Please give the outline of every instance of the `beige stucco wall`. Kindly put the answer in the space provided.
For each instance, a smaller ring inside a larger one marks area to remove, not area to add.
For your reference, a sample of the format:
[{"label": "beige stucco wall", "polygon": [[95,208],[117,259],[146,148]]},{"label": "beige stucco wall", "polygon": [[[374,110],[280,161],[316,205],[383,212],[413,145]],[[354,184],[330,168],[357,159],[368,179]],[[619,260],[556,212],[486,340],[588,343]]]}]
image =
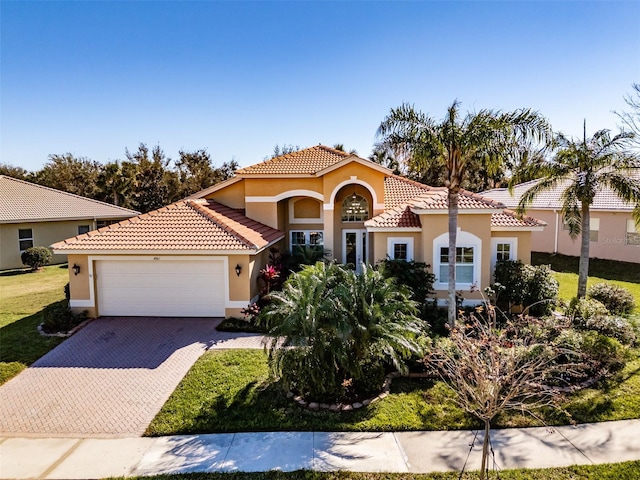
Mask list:
[{"label": "beige stucco wall", "polygon": [[[357,185],[358,181],[365,183],[372,188],[375,193],[377,202],[384,203],[384,183],[385,175],[381,172],[367,167],[358,163],[351,163],[328,173],[322,178],[323,182],[323,189],[325,197],[325,203],[330,203],[330,196],[339,185],[346,181],[352,181],[351,177],[355,177],[352,182]],[[374,204],[370,203],[372,217],[382,212],[384,209],[376,209]],[[334,208],[337,209],[340,204],[336,197]],[[368,196],[367,198],[371,201],[372,196],[367,190]]]},{"label": "beige stucco wall", "polygon": [[252,219],[260,222],[273,228],[279,229],[278,203],[272,202],[246,202],[246,208],[245,215]]},{"label": "beige stucco wall", "polygon": [[320,218],[323,206],[321,202],[317,200],[312,198],[306,197],[307,198],[293,199],[290,201],[293,202],[293,208],[294,218],[299,219],[309,219]]},{"label": "beige stucco wall", "polygon": [[[387,258],[388,256],[388,238],[413,238],[413,259],[417,262],[424,262],[424,258],[422,249],[421,232],[372,232],[370,235],[372,246],[372,253],[373,263],[375,264]],[[430,264],[432,262],[430,261],[424,263]]]},{"label": "beige stucco wall", "polygon": [[[640,245],[626,245],[626,230],[627,220],[632,219],[631,212],[591,211],[591,218],[598,218],[600,222],[598,240],[590,242],[590,257],[630,262],[640,263]],[[529,210],[526,214],[545,221],[549,224],[542,232],[532,232],[532,250],[536,251],[576,256],[580,255],[581,238],[572,239],[567,231],[563,229],[563,221],[559,211],[557,216],[552,210]],[[555,237],[557,233],[557,252],[555,246]]]},{"label": "beige stucco wall", "polygon": [[245,208],[245,182],[241,180],[226,187],[220,190],[207,195],[205,198],[214,200],[226,206],[233,208]]},{"label": "beige stucco wall", "polygon": [[322,193],[322,179],[317,177],[309,178],[298,178],[300,177],[282,178],[273,177],[271,178],[244,178],[246,196],[276,196],[292,190],[310,190],[318,193]]},{"label": "beige stucco wall", "polygon": [[531,238],[533,232],[527,231],[495,231],[490,235],[494,238],[517,238],[517,254],[516,259],[521,261],[527,264],[531,262]]},{"label": "beige stucco wall", "polygon": [[[52,244],[65,239],[78,235],[78,225],[88,225],[91,230],[95,229],[95,224],[93,220],[78,220],[76,221],[67,221],[10,224],[0,224],[0,270],[26,267],[22,264],[21,257],[21,253],[19,249],[18,232],[19,229],[32,229],[34,246],[44,246],[48,247]],[[50,264],[67,263],[67,255],[55,254]]]}]

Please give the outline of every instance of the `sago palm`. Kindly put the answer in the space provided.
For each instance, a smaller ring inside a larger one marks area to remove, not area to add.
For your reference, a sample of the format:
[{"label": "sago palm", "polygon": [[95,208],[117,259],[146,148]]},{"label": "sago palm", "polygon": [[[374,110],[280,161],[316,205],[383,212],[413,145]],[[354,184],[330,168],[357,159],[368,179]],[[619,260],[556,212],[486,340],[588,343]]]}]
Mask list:
[{"label": "sago palm", "polygon": [[446,169],[444,185],[448,188],[449,229],[448,270],[448,321],[450,326],[454,325],[456,317],[456,293],[455,268],[458,213],[458,198],[462,182],[469,173],[469,166],[482,159],[490,175],[518,156],[524,142],[533,140],[546,143],[551,136],[551,129],[546,120],[536,112],[526,109],[507,112],[484,110],[461,117],[459,101],[455,101],[448,109],[445,118],[439,122],[406,103],[392,110],[379,126],[377,134],[385,144],[407,154],[413,170],[428,170],[431,165],[444,165]]},{"label": "sago palm", "polygon": [[610,188],[621,200],[635,205],[633,213],[636,223],[640,223],[640,180],[637,174],[640,170],[640,157],[628,150],[628,141],[633,138],[633,133],[621,133],[611,137],[609,130],[599,130],[590,138],[586,138],[586,123],[584,127],[583,139],[577,141],[560,134],[556,136],[557,152],[551,160],[535,162],[513,176],[512,185],[519,181],[522,176],[541,179],[523,194],[520,200],[517,211],[523,214],[540,193],[562,186],[562,216],[569,229],[570,237],[575,238],[581,233],[581,245],[577,296],[582,299],[586,293],[589,264],[590,230],[590,208],[597,193],[604,187]]}]

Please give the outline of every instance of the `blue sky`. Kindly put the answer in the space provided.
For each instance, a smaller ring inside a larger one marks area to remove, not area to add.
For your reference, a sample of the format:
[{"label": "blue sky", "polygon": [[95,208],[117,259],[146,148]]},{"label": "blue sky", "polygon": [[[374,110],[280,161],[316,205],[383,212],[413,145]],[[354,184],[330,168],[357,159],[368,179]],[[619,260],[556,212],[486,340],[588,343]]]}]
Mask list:
[{"label": "blue sky", "polygon": [[460,99],[463,110],[533,108],[547,116],[556,130],[580,136],[584,117],[589,133],[601,128],[615,129],[618,122],[612,111],[625,109],[623,95],[631,93],[631,83],[640,83],[640,2],[550,2],[130,2],[16,2],[3,0],[1,4],[0,161],[33,170],[43,167],[49,154],[69,152],[103,162],[124,158],[125,147],[135,151],[139,142],[160,146],[175,160],[179,150],[208,149],[217,165],[234,158],[243,166],[258,162],[271,153],[275,144],[313,145],[341,143],[367,157],[374,143],[376,128],[390,109],[406,101],[440,120],[453,99]]}]

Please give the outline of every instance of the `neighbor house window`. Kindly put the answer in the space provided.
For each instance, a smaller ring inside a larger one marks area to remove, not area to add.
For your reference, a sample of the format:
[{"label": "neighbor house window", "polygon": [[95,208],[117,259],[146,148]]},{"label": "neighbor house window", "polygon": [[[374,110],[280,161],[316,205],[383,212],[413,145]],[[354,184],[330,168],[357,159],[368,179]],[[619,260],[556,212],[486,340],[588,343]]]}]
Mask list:
[{"label": "neighbor house window", "polygon": [[290,231],[291,245],[291,249],[293,252],[304,248],[308,248],[322,252],[324,243],[323,240],[323,231],[308,230],[303,231]]},{"label": "neighbor house window", "polygon": [[102,228],[109,225],[114,224],[119,222],[119,220],[98,220],[96,226],[97,229]]},{"label": "neighbor house window", "polygon": [[[456,248],[456,284],[472,284],[474,280],[474,265],[475,247],[468,247],[462,246]],[[440,247],[440,254],[439,283],[445,283],[449,281],[448,276],[449,272],[448,255],[449,250],[448,247]]]},{"label": "neighbor house window", "polygon": [[636,225],[635,221],[632,219],[627,219],[626,238],[626,245],[640,245],[640,225]]},{"label": "neighbor house window", "polygon": [[368,203],[366,199],[360,195],[354,194],[344,199],[342,205],[342,222],[358,222],[367,220],[369,215]]},{"label": "neighbor house window", "polygon": [[600,219],[598,218],[590,218],[590,241],[593,242],[598,242],[600,223]]},{"label": "neighbor house window", "polygon": [[511,243],[497,243],[496,248],[496,261],[507,260],[512,260],[512,254],[511,250],[512,246]]},{"label": "neighbor house window", "polygon": [[78,235],[81,235],[86,233],[90,231],[90,229],[89,225],[78,225]]},{"label": "neighbor house window", "polygon": [[34,246],[32,229],[19,229],[18,232],[19,244],[19,248],[21,252],[22,252]]},{"label": "neighbor house window", "polygon": [[387,256],[393,260],[413,261],[413,238],[407,237],[408,238],[390,237],[387,242]]}]

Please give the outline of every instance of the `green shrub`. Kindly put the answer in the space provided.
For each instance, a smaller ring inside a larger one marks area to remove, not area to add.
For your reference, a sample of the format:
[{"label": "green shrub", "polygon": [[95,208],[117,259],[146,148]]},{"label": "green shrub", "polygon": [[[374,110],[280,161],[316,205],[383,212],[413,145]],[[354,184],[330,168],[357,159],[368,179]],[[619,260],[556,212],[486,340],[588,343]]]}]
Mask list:
[{"label": "green shrub", "polygon": [[625,366],[627,358],[627,351],[623,345],[617,340],[602,334],[595,331],[587,331],[582,333],[582,343],[580,352],[585,356],[584,361],[585,366],[589,369],[591,375],[598,373],[605,375],[619,371]]},{"label": "green shrub", "polygon": [[23,264],[29,266],[33,271],[37,270],[50,262],[52,258],[52,253],[50,249],[41,245],[36,247],[32,247],[24,251],[21,256],[21,260]]},{"label": "green shrub", "polygon": [[379,263],[379,270],[385,278],[395,278],[397,283],[405,286],[411,290],[411,299],[422,305],[426,304],[428,296],[435,294],[433,288],[433,284],[435,280],[435,275],[429,271],[430,265],[422,262],[386,259]]},{"label": "green shrub", "polygon": [[67,332],[69,331],[87,319],[87,312],[85,311],[79,314],[72,312],[68,307],[61,303],[57,303],[46,308],[43,314],[43,330],[47,333],[52,333]]},{"label": "green shrub", "polygon": [[633,296],[630,291],[622,287],[612,284],[603,282],[593,285],[588,289],[587,294],[590,298],[600,301],[613,315],[620,315],[630,313],[633,309],[635,305]]},{"label": "green shrub", "polygon": [[496,284],[492,285],[492,289],[497,295],[496,303],[499,308],[508,312],[511,306],[521,304],[530,315],[541,316],[550,314],[557,304],[559,287],[558,283],[553,277],[551,269],[548,265],[533,266],[524,264],[519,261],[499,261],[496,266],[494,276]]},{"label": "green shrub", "polygon": [[595,315],[584,322],[584,329],[597,331],[599,333],[616,339],[625,345],[633,345],[636,341],[636,334],[633,327],[626,319],[617,316],[601,315]]},{"label": "green shrub", "polygon": [[599,316],[608,315],[610,312],[604,304],[597,300],[589,298],[580,298],[574,297],[566,310],[566,315],[573,319],[575,323],[583,323],[587,320],[595,316]]}]

